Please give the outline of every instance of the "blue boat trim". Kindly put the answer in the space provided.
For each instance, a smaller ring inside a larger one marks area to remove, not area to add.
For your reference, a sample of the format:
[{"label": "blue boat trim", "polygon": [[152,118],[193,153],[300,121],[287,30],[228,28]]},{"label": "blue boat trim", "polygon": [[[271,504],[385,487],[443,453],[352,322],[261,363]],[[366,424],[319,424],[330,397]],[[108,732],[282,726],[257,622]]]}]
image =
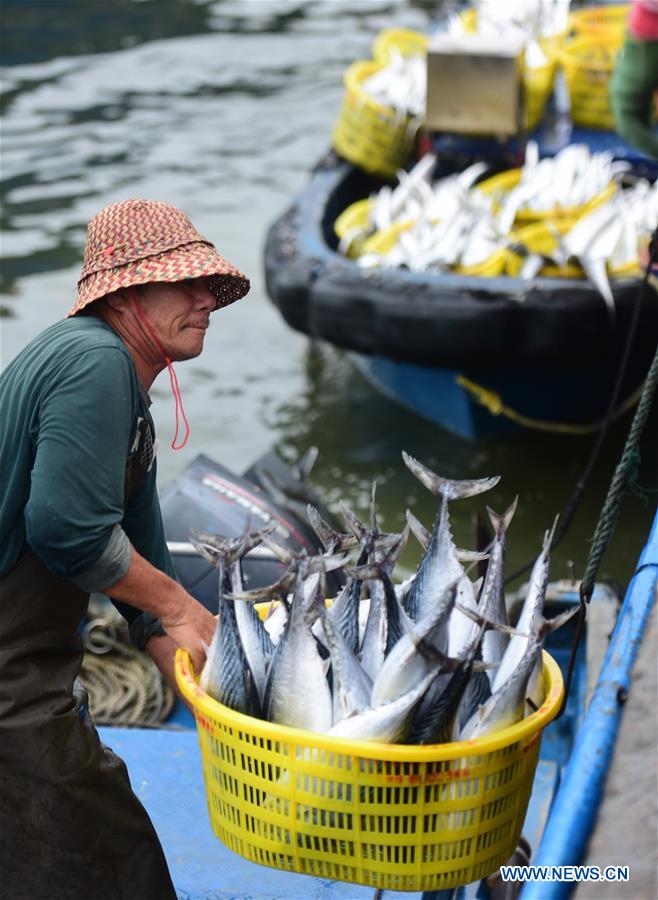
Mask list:
[{"label": "blue boat trim", "polygon": [[[630,688],[632,671],[646,623],[653,606],[658,578],[658,512],[648,542],[640,558],[636,572],[629,585],[585,719],[580,729],[538,853],[533,863],[538,866],[576,865],[581,862],[596,818],[621,719],[623,700]],[[564,882],[534,883],[524,885],[521,900],[555,900],[568,897],[574,885]]]}]

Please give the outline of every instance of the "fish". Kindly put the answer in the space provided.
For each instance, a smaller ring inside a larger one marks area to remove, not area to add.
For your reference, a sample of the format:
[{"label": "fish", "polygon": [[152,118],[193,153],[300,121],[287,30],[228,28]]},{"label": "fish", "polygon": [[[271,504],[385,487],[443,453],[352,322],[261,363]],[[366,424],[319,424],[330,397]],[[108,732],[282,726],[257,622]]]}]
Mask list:
[{"label": "fish", "polygon": [[247,715],[261,716],[261,705],[255,680],[239,633],[234,603],[229,594],[230,589],[229,570],[235,559],[241,558],[248,542],[246,537],[232,541],[227,541],[223,548],[211,553],[200,541],[195,544],[202,554],[216,565],[219,574],[217,627],[210,646],[206,648],[206,661],[198,682],[202,690],[222,704]]},{"label": "fish", "polygon": [[[509,625],[505,600],[504,585],[505,543],[506,532],[517,509],[518,495],[504,514],[499,515],[487,506],[487,510],[494,532],[494,537],[479,604],[479,612],[483,617],[503,625]],[[498,629],[488,629],[482,638],[482,660],[499,665],[509,642],[509,635]],[[487,673],[492,685],[495,678],[495,670],[493,669]]]},{"label": "fish", "polygon": [[328,735],[362,741],[374,741],[388,743],[401,742],[406,736],[414,709],[435,676],[435,672],[431,671],[419,683],[396,699],[382,705],[370,708],[341,720],[329,730]]},{"label": "fish", "polygon": [[[431,531],[407,510],[407,524],[401,534],[383,532],[377,513],[373,484],[368,526],[344,504],[340,504],[347,531],[343,534],[323,520],[314,506],[306,504],[306,513],[324,548],[323,554],[294,553],[274,536],[272,527],[234,537],[192,531],[191,539],[198,552],[218,569],[218,625],[200,679],[201,690],[233,709],[284,726],[356,740],[429,744],[487,735],[518,721],[544,701],[542,650],[545,637],[575,612],[547,621],[543,613],[551,546],[558,519],[546,533],[531,574],[521,614],[514,628],[508,622],[504,592],[506,536],[518,503],[518,496],[502,515],[486,507],[495,535],[484,552],[456,548],[451,534],[447,508],[453,499],[478,496],[498,483],[498,477],[467,480],[444,479],[403,451],[403,460],[412,473],[439,498],[439,509]],[[286,568],[275,583],[245,590],[241,566],[242,557],[260,542],[267,546]],[[398,584],[393,575],[411,530],[424,550],[415,573]],[[326,573],[341,567],[347,580],[336,598],[328,598]],[[470,581],[470,567],[487,560],[485,577]],[[253,604],[258,600],[270,600],[270,608],[263,624]],[[278,810],[279,796],[265,794],[266,805]],[[316,751],[308,748],[295,751],[311,759]],[[282,766],[279,781],[284,784],[291,774]]]},{"label": "fish", "polygon": [[475,676],[481,676],[487,681],[487,675],[484,671],[474,672],[477,651],[485,628],[481,626],[479,631],[464,650],[454,671],[447,673],[441,671],[429,686],[414,713],[407,739],[410,744],[429,744],[446,742],[456,739],[460,722],[459,713],[463,699]]},{"label": "fish", "polygon": [[[404,611],[400,610],[399,602],[390,582],[390,576],[399,556],[405,547],[408,535],[408,528],[405,529],[392,548],[384,555],[378,552],[375,544],[372,551],[372,568],[365,576],[370,589],[370,605],[363,638],[360,649],[360,658],[365,671],[374,679],[379,672],[387,653],[400,635],[402,627],[401,621]],[[352,574],[363,573],[363,570],[352,570]]]},{"label": "fish", "polygon": [[[543,606],[549,574],[549,552],[557,524],[557,516],[550,530],[546,532],[541,551],[534,563],[529,582],[528,590],[521,614],[515,627],[521,634],[513,637],[505,651],[492,684],[492,691],[496,692],[509,678],[520,662],[526,650],[527,639],[522,636],[536,631],[543,614]],[[537,707],[543,700],[541,657],[538,657],[536,669],[531,675],[528,687],[528,695]]]},{"label": "fish", "polygon": [[326,666],[318,650],[317,642],[311,631],[311,626],[320,613],[319,606],[324,604],[324,579],[320,579],[317,590],[309,602],[304,595],[303,581],[308,572],[307,560],[301,560],[294,563],[296,569],[292,600],[284,632],[277,646],[268,670],[263,703],[263,712],[268,720],[279,724],[321,733],[328,731],[333,723],[333,701],[326,675]]},{"label": "fish", "polygon": [[377,706],[398,698],[421,680],[440,663],[445,663],[447,656],[436,647],[435,635],[436,631],[448,617],[456,599],[459,579],[457,579],[445,589],[443,594],[425,617],[415,622],[390,650],[373,684],[372,705]]},{"label": "fish", "polygon": [[[405,607],[409,616],[416,621],[430,614],[439,597],[443,596],[449,584],[460,581],[460,593],[462,598],[473,591],[471,583],[466,576],[457,556],[450,531],[448,516],[448,502],[455,499],[475,496],[494,487],[499,482],[499,477],[458,481],[442,478],[424,466],[404,451],[403,460],[412,473],[430,490],[440,498],[440,508],[429,543],[413,583],[405,599]],[[447,634],[446,636],[437,649],[447,650]]]},{"label": "fish", "polygon": [[[267,667],[274,649],[274,645],[270,636],[254,607],[251,603],[236,603],[235,608],[235,618],[241,642],[247,658],[261,703],[263,699]],[[247,534],[239,541],[213,534],[192,530],[191,540],[201,553],[212,560],[223,554],[230,560],[229,569],[230,586],[233,595],[240,592],[244,589],[241,565],[242,557],[251,549],[261,543],[264,535],[271,532],[272,526],[268,527],[252,535]]]},{"label": "fish", "polygon": [[[470,740],[482,737],[510,726],[522,720],[524,716],[529,679],[541,662],[541,653],[544,640],[547,635],[563,625],[578,612],[578,606],[550,620],[546,620],[542,616],[534,620],[533,625],[534,630],[525,640],[525,647],[516,667],[492,694],[486,702],[478,708],[459,733],[459,740]],[[543,691],[537,709],[543,702]],[[510,652],[511,642],[506,654]]]},{"label": "fish", "polygon": [[334,624],[326,611],[321,615],[325,639],[330,652],[332,676],[333,712],[333,726],[347,717],[363,711],[369,707],[372,693],[372,681],[338,627]]}]

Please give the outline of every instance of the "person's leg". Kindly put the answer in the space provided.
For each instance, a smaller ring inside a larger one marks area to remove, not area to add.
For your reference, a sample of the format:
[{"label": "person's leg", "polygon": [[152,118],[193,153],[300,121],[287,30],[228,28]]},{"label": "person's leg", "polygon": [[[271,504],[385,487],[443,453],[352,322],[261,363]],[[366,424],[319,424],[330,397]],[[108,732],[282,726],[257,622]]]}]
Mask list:
[{"label": "person's leg", "polygon": [[79,700],[74,710],[40,723],[35,727],[3,729],[0,734],[0,868],[3,874],[0,895],[17,900],[172,900],[176,897],[160,843],[147,814],[131,788],[124,761],[102,745],[94,728],[82,723]]}]

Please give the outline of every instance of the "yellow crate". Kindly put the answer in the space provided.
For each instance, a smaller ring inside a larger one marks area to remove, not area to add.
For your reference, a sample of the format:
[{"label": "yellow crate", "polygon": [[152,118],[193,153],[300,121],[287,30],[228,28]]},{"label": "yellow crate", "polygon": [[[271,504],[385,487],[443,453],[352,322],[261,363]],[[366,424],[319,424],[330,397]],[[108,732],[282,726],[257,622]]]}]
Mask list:
[{"label": "yellow crate", "polygon": [[373,44],[373,58],[383,64],[387,64],[397,52],[404,57],[416,55],[426,55],[429,42],[429,36],[420,32],[407,29],[387,29],[379,33]]},{"label": "yellow crate", "polygon": [[563,696],[562,674],[556,662],[544,652],[545,702],[538,711],[521,722],[486,738],[439,745],[411,746],[349,741],[281,726],[234,712],[212,699],[199,688],[187,652],[179,649],[175,660],[177,684],[195,710],[210,817],[214,833],[235,852],[252,861],[275,868],[388,890],[415,891],[447,888],[481,879],[510,858],[519,838],[533,782],[543,728],[557,715]]},{"label": "yellow crate", "polygon": [[586,36],[575,37],[560,50],[559,61],[563,70],[570,100],[570,112],[573,123],[596,129],[614,130],[614,121],[609,92],[609,86],[616,60],[622,45],[622,37],[610,35]]},{"label": "yellow crate", "polygon": [[333,135],[333,146],[341,156],[368,172],[390,179],[394,177],[397,171],[406,167],[413,155],[420,120],[377,102],[363,88],[361,84],[383,67],[380,62],[373,61],[358,61],[349,66],[344,77],[345,90],[342,105]]},{"label": "yellow crate", "polygon": [[610,4],[588,7],[571,13],[569,17],[569,26],[571,31],[578,35],[599,36],[610,36],[619,40],[623,39],[627,26],[627,22],[631,6],[628,2],[623,4]]}]

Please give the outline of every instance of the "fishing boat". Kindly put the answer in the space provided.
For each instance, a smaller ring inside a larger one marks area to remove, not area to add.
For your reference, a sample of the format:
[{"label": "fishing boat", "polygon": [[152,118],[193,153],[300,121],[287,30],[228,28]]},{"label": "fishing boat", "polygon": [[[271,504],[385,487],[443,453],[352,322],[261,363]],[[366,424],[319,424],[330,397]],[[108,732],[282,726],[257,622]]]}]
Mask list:
[{"label": "fishing boat", "polygon": [[[658,576],[658,515],[618,616],[619,598],[609,586],[597,584],[590,604],[584,632],[579,641],[567,701],[562,716],[545,729],[521,839],[511,861],[516,864],[579,865],[596,820],[601,791],[619,727],[624,692],[628,693],[631,671],[655,593]],[[264,900],[282,896],[309,900],[329,897],[372,900],[373,887],[260,866],[229,850],[212,831],[198,735],[191,712],[179,701],[170,716],[159,728],[100,727],[101,738],[125,759],[134,789],[147,809],[161,841],[180,900],[237,897]],[[181,538],[190,514],[198,524],[200,511],[205,514],[204,527],[217,531],[260,510],[285,525],[291,550],[306,539],[294,506],[310,494],[307,486],[278,459],[270,455],[266,467],[258,465],[240,477],[204,456],[199,458],[169,486],[163,500],[164,520],[175,564],[200,602],[209,603],[208,564],[197,558],[200,569],[190,572],[190,549]],[[444,892],[378,892],[378,898],[398,896],[419,900],[493,900],[506,894],[498,872],[485,879]],[[550,616],[579,605],[578,582],[560,581],[549,584],[545,608]],[[574,619],[548,638],[547,648],[565,675],[575,639]],[[522,898],[566,897],[569,883],[525,883]],[[271,579],[274,570],[258,571],[259,565],[278,566],[279,562],[256,555],[246,561],[252,582]],[[524,599],[523,587],[508,598],[511,609]],[[274,498],[262,487],[275,484]],[[287,494],[290,502],[284,509],[283,494]],[[604,638],[613,630],[609,645]]]},{"label": "fishing boat", "polygon": [[[476,4],[439,25],[432,36],[403,29],[382,31],[373,42],[373,60],[356,61],[345,73],[345,93],[332,138],[332,151],[316,165],[307,185],[268,231],[264,254],[267,294],[291,328],[345,350],[368,380],[388,396],[422,416],[469,440],[530,427],[573,434],[594,430],[607,411],[630,331],[634,333],[628,363],[617,394],[616,414],[631,406],[648,368],[658,332],[658,304],[645,303],[632,330],[642,274],[639,262],[610,269],[610,284],[596,277],[583,259],[578,267],[565,233],[589,206],[572,207],[559,190],[552,211],[541,205],[506,223],[501,240],[547,259],[546,245],[560,245],[561,263],[532,268],[506,264],[500,242],[490,256],[466,264],[467,246],[456,256],[429,225],[451,225],[463,212],[463,206],[426,199],[431,188],[478,163],[488,168],[478,194],[497,183],[528,184],[538,171],[534,161],[557,160],[567,147],[625,163],[634,176],[655,182],[658,164],[624,143],[615,133],[607,86],[623,37],[628,5],[586,8],[561,19],[569,4]],[[411,220],[389,210],[387,224],[360,247],[346,239],[371,198],[371,226],[377,201],[398,179],[401,192],[407,191],[424,159],[437,160],[429,185],[417,179]],[[521,86],[517,68],[505,66],[506,39],[527,13]],[[477,60],[499,43],[501,55],[488,69],[495,84],[491,90]],[[405,241],[418,249],[397,255],[395,263],[385,260],[391,245]],[[518,102],[519,90],[526,99],[510,125],[500,107]],[[462,232],[464,245],[472,238],[478,222],[478,208]],[[577,193],[594,171],[586,166],[575,182]],[[416,223],[425,230],[426,240],[409,240]],[[380,259],[363,265],[369,246]],[[603,272],[610,249],[597,261]],[[540,223],[527,233],[522,221]],[[444,39],[438,52],[432,47],[437,36]],[[526,167],[531,145],[533,165]]]},{"label": "fishing boat", "polygon": [[[287,211],[269,228],[264,254],[267,293],[288,324],[300,332],[345,349],[362,373],[385,394],[422,416],[470,440],[530,427],[578,433],[594,428],[607,409],[639,295],[641,280],[637,275],[611,282],[617,315],[613,325],[596,286],[584,278],[536,277],[530,280],[507,276],[487,277],[447,273],[415,272],[403,269],[365,269],[339,251],[334,222],[348,206],[378,190],[384,184],[332,153],[315,168],[308,184]],[[658,304],[643,304],[619,398],[620,411],[630,406],[646,374],[658,333]],[[596,149],[611,148],[618,157],[638,158],[611,134],[575,128],[570,139]]]}]

